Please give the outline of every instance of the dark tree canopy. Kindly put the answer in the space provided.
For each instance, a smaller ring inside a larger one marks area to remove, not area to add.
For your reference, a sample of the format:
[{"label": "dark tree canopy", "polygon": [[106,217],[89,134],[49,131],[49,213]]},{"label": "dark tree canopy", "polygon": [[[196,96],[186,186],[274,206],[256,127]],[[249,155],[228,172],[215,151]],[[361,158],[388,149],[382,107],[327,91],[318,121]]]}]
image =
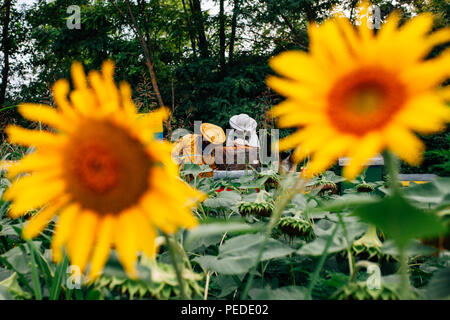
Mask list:
[{"label": "dark tree canopy", "polygon": [[[274,127],[274,122],[266,117],[266,111],[282,99],[265,86],[265,79],[271,71],[266,61],[275,54],[288,49],[308,50],[307,26],[311,22],[320,22],[327,18],[335,7],[342,8],[353,18],[357,0],[158,0],[80,0],[30,1],[24,6],[20,0],[5,0],[0,8],[1,45],[0,50],[0,94],[1,130],[7,123],[23,121],[13,108],[22,101],[52,103],[50,87],[57,79],[70,76],[70,65],[75,60],[81,61],[87,70],[99,68],[104,59],[112,59],[116,64],[116,80],[127,80],[132,86],[135,100],[143,113],[163,103],[173,111],[169,129],[180,127],[192,128],[193,120],[201,120],[227,127],[230,116],[239,113],[247,113],[256,119],[262,127]],[[421,1],[394,1],[376,0],[372,2],[379,7],[382,20],[393,10],[400,10],[405,18],[424,11],[432,11],[436,16],[436,28],[449,25],[450,2],[443,0]],[[75,3],[81,10],[81,29],[69,29],[66,24],[69,14],[66,9]]]}]

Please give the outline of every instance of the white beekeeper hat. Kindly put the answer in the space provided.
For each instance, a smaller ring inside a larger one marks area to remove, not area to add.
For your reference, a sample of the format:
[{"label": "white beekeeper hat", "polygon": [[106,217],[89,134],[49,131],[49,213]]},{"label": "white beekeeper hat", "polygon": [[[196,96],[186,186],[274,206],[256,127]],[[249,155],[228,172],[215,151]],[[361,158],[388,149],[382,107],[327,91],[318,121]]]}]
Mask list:
[{"label": "white beekeeper hat", "polygon": [[256,133],[257,124],[256,120],[255,120],[246,114],[239,114],[231,117],[229,122],[231,127],[235,130],[230,131],[228,142],[227,140],[227,145],[231,145],[236,136],[235,131],[238,133],[242,133],[249,137],[249,141],[244,144],[254,147],[259,147],[259,142],[258,137]]}]

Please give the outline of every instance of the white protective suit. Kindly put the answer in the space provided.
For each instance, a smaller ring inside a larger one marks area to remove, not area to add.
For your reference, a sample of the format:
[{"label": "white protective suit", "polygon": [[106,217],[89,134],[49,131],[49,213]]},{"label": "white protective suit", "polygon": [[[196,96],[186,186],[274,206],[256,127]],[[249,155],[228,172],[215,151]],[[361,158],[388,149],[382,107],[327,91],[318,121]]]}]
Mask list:
[{"label": "white protective suit", "polygon": [[259,147],[259,140],[256,131],[257,126],[257,122],[246,114],[239,114],[231,117],[229,121],[230,125],[233,129],[229,131],[227,139],[227,146],[241,145],[245,145],[253,147]]}]

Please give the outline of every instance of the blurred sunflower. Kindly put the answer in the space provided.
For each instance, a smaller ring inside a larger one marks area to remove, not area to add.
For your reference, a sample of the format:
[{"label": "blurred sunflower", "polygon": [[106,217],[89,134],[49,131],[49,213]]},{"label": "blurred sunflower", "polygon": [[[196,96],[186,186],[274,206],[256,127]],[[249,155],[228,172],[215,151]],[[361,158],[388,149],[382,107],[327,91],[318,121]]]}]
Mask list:
[{"label": "blurred sunflower", "polygon": [[[151,257],[156,253],[155,239],[157,235],[156,227],[166,233],[172,233],[179,227],[193,227],[198,223],[189,210],[203,195],[190,187],[178,178],[178,168],[171,160],[171,143],[153,140],[155,129],[150,125],[154,122],[150,117],[138,118],[136,108],[132,100],[130,87],[123,82],[118,89],[113,80],[114,66],[110,60],[103,64],[101,72],[93,71],[86,77],[81,64],[73,63],[71,71],[74,87],[68,100],[69,84],[66,80],[58,80],[52,89],[58,109],[43,105],[23,104],[18,107],[24,117],[34,121],[40,121],[56,129],[57,133],[30,130],[15,126],[7,127],[10,142],[17,144],[36,147],[36,151],[9,168],[8,175],[12,178],[23,173],[4,194],[4,198],[12,201],[9,214],[13,218],[19,217],[34,209],[40,210],[23,228],[23,237],[27,240],[38,235],[55,216],[59,216],[52,242],[53,257],[57,263],[61,260],[64,247],[73,265],[79,266],[83,273],[90,261],[89,276],[93,278],[100,273],[108,257],[112,245],[116,248],[122,265],[130,276],[135,275],[135,264],[139,250]],[[167,117],[167,111],[163,108],[154,112],[153,117],[160,117],[161,121]]]},{"label": "blurred sunflower", "polygon": [[396,11],[388,17],[386,22],[376,34],[371,30],[368,1],[359,4],[358,26],[354,27],[349,20],[339,14],[319,25],[311,24],[308,29],[310,42],[309,52],[287,51],[271,59],[270,66],[284,78],[269,76],[266,83],[288,99],[273,108],[270,113],[274,117],[278,117],[278,126],[283,127],[299,127],[298,131],[279,142],[281,151],[294,148],[293,159],[298,162],[310,154],[312,158],[307,171],[309,176],[322,172],[331,166],[339,157],[348,156],[351,160],[344,170],[344,176],[352,180],[360,173],[368,159],[387,148],[408,163],[415,165],[421,162],[424,145],[414,132],[425,134],[434,133],[444,129],[450,118],[450,108],[445,104],[450,98],[450,87],[438,88],[450,75],[450,50],[446,50],[436,58],[424,60],[436,45],[450,41],[450,28],[445,28],[430,34],[434,17],[429,13],[420,14],[398,28],[400,16]]}]

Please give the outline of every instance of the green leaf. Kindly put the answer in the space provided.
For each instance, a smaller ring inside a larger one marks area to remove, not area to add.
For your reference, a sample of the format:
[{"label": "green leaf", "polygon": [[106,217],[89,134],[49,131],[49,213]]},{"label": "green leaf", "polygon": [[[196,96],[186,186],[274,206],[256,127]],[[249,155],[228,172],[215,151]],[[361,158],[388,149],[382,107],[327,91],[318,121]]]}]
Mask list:
[{"label": "green leaf", "polygon": [[0,235],[3,236],[9,237],[12,236],[17,236],[17,234],[13,227],[13,225],[5,224],[3,224],[8,222],[6,220],[2,220],[1,219],[0,224],[3,228],[0,231]]},{"label": "green leaf", "polygon": [[221,191],[216,197],[207,199],[202,203],[206,206],[212,208],[227,208],[235,206],[240,200],[241,202],[241,197],[239,193],[235,191]]},{"label": "green leaf", "polygon": [[273,290],[268,287],[264,288],[265,289],[254,288],[249,291],[249,295],[251,299],[256,300],[305,300],[306,289],[305,287],[293,286],[288,286],[279,288]]},{"label": "green leaf", "polygon": [[[128,275],[125,272],[119,260],[117,252],[115,250],[111,250],[109,257],[105,266],[101,274],[108,276],[115,277],[119,279],[128,279]],[[150,270],[145,266],[141,263],[138,263],[137,266],[138,275],[137,276],[137,280],[143,280],[145,281],[151,278]]]},{"label": "green leaf", "polygon": [[240,274],[245,273],[253,266],[255,258],[253,257],[231,257],[224,259],[220,259],[219,260],[217,256],[205,255],[193,259],[193,261],[197,262],[202,268],[205,271],[209,270],[210,271],[217,272],[224,275]]},{"label": "green leaf", "polygon": [[28,274],[31,270],[29,261],[29,257],[20,246],[19,246],[10,250],[1,256],[3,258],[10,264],[13,269],[19,273],[24,274]]},{"label": "green leaf", "polygon": [[246,223],[238,222],[223,222],[219,223],[214,223],[202,224],[195,228],[191,230],[188,234],[184,244],[184,248],[189,251],[204,246],[206,247],[213,244],[217,244],[222,238],[225,233],[230,235],[232,234],[250,232],[254,232],[260,229],[260,225],[250,225]]},{"label": "green leaf", "polygon": [[[18,275],[15,271],[12,275],[2,281],[0,281],[0,289],[4,288],[5,289],[16,299],[30,299],[32,298],[31,294],[23,290],[20,286],[18,280]],[[2,295],[0,291],[0,300]]]},{"label": "green leaf", "polygon": [[409,187],[405,189],[404,193],[407,198],[417,202],[422,203],[428,205],[432,207],[440,206],[445,206],[450,204],[450,178],[439,177],[429,183],[419,184]]},{"label": "green leaf", "polygon": [[[329,234],[325,234],[318,238],[313,241],[302,246],[296,253],[300,255],[321,256],[329,239],[333,235]],[[340,252],[346,248],[346,242],[344,237],[342,236],[335,235],[332,240],[330,246],[327,251],[328,254],[333,253]]]},{"label": "green leaf", "polygon": [[303,210],[307,207],[307,200],[304,194],[298,193],[292,198],[291,203],[296,206],[296,209]]},{"label": "green leaf", "polygon": [[31,240],[28,240],[27,243],[30,249],[31,270],[31,277],[34,294],[36,300],[42,300],[42,288],[38,271],[38,266],[36,262],[36,254],[35,250],[31,248]]},{"label": "green leaf", "polygon": [[[435,252],[438,249],[425,245],[419,241],[415,240],[410,242],[405,251],[405,254],[410,257],[415,256],[428,256]],[[398,248],[392,240],[386,240],[381,248],[381,252],[384,254],[398,257],[400,253],[399,252]]]},{"label": "green leaf", "polygon": [[450,285],[449,287],[450,279],[450,267],[446,268],[436,272],[433,277],[430,281],[426,288],[426,293],[427,299],[436,300],[441,299],[450,300]]},{"label": "green leaf", "polygon": [[238,289],[241,284],[241,283],[245,276],[245,274],[239,275],[224,275],[220,274],[213,278],[212,283],[213,284],[221,290],[217,297],[217,298],[221,298],[225,297],[230,294],[234,291]]},{"label": "green leaf", "polygon": [[[219,253],[219,258],[233,257],[240,256],[252,256],[257,257],[257,251],[253,249],[259,248],[265,237],[261,234],[248,234],[235,237],[225,242],[221,247]],[[261,261],[282,257],[286,256],[294,252],[294,250],[281,242],[271,238],[267,242]]]},{"label": "green leaf", "polygon": [[322,175],[323,179],[327,181],[332,181],[330,182],[338,183],[346,180],[345,178],[337,175],[332,171],[325,171]]},{"label": "green leaf", "polygon": [[378,197],[371,195],[365,195],[345,194],[337,199],[328,201],[317,207],[307,207],[308,213],[313,218],[315,213],[321,214],[325,211],[334,211],[332,212],[347,210],[356,206],[374,203],[378,200]]},{"label": "green leaf", "polygon": [[14,300],[14,298],[5,287],[0,286],[0,300]]},{"label": "green leaf", "polygon": [[268,179],[269,178],[268,176],[264,176],[260,178],[256,179],[252,176],[250,176],[252,179],[250,181],[243,183],[241,181],[240,188],[249,189],[263,188],[264,184]]},{"label": "green leaf", "polygon": [[57,300],[60,294],[64,277],[64,273],[65,273],[67,269],[68,263],[69,262],[67,256],[65,255],[63,260],[56,268],[55,274],[52,280],[52,284],[50,289],[49,298],[51,300]]},{"label": "green leaf", "polygon": [[[262,234],[247,234],[245,235],[237,236],[225,242],[219,249],[219,256],[214,256],[208,255],[195,258],[194,261],[200,264],[203,270],[208,270],[224,274],[239,274],[246,273],[255,263],[258,251],[264,238]],[[296,251],[281,242],[274,239],[269,239],[266,245],[261,261],[263,261],[286,256]]]},{"label": "green leaf", "polygon": [[411,239],[422,237],[430,237],[438,235],[446,231],[446,226],[440,218],[435,214],[426,212],[412,205],[404,198],[400,195],[396,194],[373,203],[362,205],[358,207],[354,210],[353,214],[360,217],[362,221],[372,224],[380,228],[386,235],[394,240],[399,247],[405,247]]},{"label": "green leaf", "polygon": [[184,163],[183,169],[181,172],[182,175],[188,175],[190,174],[196,177],[202,173],[209,172],[213,171],[212,170],[208,165],[199,165],[191,163],[186,163],[185,165]]}]

